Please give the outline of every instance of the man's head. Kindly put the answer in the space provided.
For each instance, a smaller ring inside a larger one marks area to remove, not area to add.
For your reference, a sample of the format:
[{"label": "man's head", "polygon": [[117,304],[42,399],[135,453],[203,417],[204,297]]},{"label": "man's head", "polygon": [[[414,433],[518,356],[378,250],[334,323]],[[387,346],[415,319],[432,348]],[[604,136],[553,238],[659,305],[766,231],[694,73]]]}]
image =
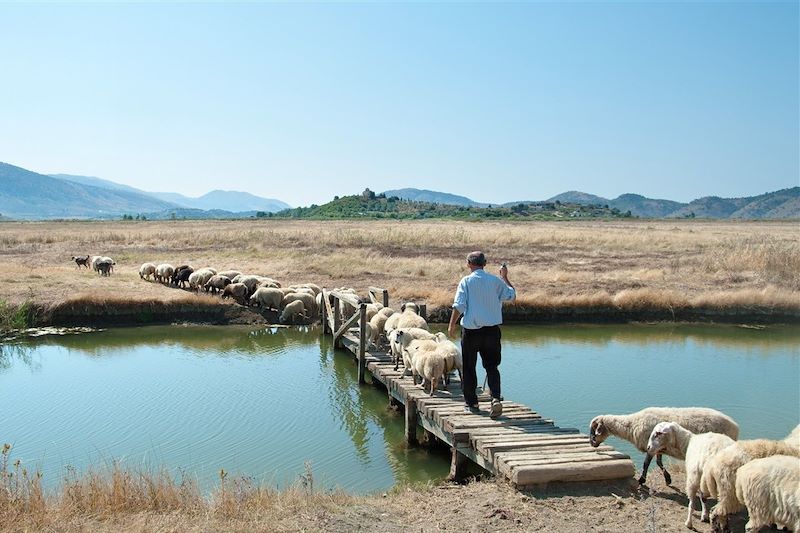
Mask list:
[{"label": "man's head", "polygon": [[486,261],[485,254],[480,251],[472,251],[467,256],[467,263],[471,270],[482,268],[486,265]]}]

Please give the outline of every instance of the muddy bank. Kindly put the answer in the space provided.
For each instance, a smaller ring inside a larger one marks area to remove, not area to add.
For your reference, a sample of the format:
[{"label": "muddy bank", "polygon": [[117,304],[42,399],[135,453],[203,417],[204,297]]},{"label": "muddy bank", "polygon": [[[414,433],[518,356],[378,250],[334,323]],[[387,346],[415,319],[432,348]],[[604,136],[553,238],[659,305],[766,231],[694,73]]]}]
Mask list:
[{"label": "muddy bank", "polygon": [[[159,301],[119,301],[73,302],[68,301],[50,305],[29,305],[29,324],[36,327],[53,326],[63,327],[86,326],[96,327],[133,326],[180,323],[194,323],[219,325],[278,324],[278,314],[229,302],[202,303]],[[555,307],[517,306],[508,306],[504,312],[504,322],[521,324],[554,323],[615,323],[638,322],[701,322],[767,324],[800,324],[800,309],[775,308],[770,306],[749,306],[741,308],[688,308],[666,309],[641,307],[636,309],[625,309],[609,306],[577,307],[573,306]],[[448,323],[451,311],[447,306],[428,309],[428,320],[432,323]]]}]

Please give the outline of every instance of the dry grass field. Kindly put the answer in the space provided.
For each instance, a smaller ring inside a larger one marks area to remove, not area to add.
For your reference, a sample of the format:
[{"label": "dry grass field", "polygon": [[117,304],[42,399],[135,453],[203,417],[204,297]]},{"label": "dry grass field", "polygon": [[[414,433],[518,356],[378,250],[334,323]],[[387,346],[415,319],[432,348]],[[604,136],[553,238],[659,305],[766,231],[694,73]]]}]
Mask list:
[{"label": "dry grass field", "polygon": [[[270,276],[286,284],[312,282],[328,288],[350,286],[364,293],[369,285],[388,288],[394,302],[413,299],[427,302],[430,309],[449,305],[458,280],[467,272],[463,258],[472,249],[484,249],[490,261],[488,269],[496,272],[502,260],[509,264],[510,278],[520,293],[515,308],[539,310],[622,309],[632,311],[698,309],[717,311],[755,310],[763,314],[780,311],[795,315],[800,307],[800,242],[797,222],[657,221],[484,222],[440,221],[287,221],[265,220],[215,221],[177,221],[106,221],[11,222],[0,224],[0,299],[14,306],[29,302],[41,308],[78,303],[109,308],[138,302],[191,306],[217,305],[217,299],[140,280],[137,271],[142,262],[211,266]],[[77,269],[71,255],[109,255],[117,261],[114,274],[106,279],[91,271]]]}]

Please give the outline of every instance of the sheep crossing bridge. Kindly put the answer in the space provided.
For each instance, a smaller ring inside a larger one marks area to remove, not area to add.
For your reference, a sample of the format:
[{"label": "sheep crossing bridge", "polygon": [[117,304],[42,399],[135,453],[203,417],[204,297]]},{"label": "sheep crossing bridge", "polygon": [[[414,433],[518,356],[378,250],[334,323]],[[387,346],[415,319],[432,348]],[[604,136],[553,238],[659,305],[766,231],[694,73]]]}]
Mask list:
[{"label": "sheep crossing bridge", "polygon": [[[488,416],[490,398],[486,394],[479,396],[481,411],[476,414],[465,412],[460,383],[455,377],[445,389],[439,389],[431,396],[400,371],[395,371],[391,357],[382,351],[368,350],[365,329],[367,323],[366,306],[351,294],[323,290],[322,320],[323,332],[332,334],[335,347],[348,349],[357,358],[359,383],[365,383],[367,370],[371,375],[373,383],[380,383],[387,390],[390,402],[405,407],[405,437],[409,445],[416,445],[419,426],[450,446],[452,451],[450,479],[462,479],[470,460],[495,476],[503,476],[519,489],[550,482],[583,482],[632,477],[635,471],[631,458],[607,445],[591,448],[588,436],[573,428],[562,428],[525,405],[506,400],[503,404],[503,414],[495,420]],[[388,306],[388,291],[371,286],[369,293],[371,301]],[[340,301],[348,303],[355,311],[350,317],[342,315]],[[425,304],[418,306],[425,317]]]}]

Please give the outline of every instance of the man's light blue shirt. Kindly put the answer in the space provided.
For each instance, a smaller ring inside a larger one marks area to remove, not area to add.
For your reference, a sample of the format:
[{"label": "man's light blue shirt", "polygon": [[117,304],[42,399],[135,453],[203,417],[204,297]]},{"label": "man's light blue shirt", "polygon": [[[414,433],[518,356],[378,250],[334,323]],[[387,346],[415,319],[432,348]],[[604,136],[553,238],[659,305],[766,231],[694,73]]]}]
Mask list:
[{"label": "man's light blue shirt", "polygon": [[453,307],[463,315],[460,321],[461,326],[468,329],[477,329],[482,327],[502,324],[502,302],[515,299],[516,295],[515,289],[506,284],[502,279],[481,269],[476,269],[470,274],[462,278],[456,291]]}]

